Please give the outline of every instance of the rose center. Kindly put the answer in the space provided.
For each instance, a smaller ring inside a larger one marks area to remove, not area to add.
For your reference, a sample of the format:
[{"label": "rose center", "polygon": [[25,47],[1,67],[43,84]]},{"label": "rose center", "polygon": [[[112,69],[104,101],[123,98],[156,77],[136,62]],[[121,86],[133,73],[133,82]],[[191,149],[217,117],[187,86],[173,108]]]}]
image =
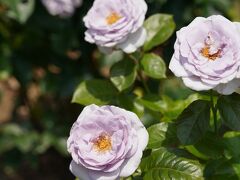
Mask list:
[{"label": "rose center", "polygon": [[221,49],[218,49],[217,52],[213,53],[210,53],[210,47],[211,46],[207,45],[205,47],[201,49],[201,54],[205,57],[209,59],[207,60],[211,60],[214,61],[218,58],[221,57]]},{"label": "rose center", "polygon": [[118,13],[114,12],[111,13],[111,14],[106,17],[106,21],[108,25],[111,25],[115,23],[120,19],[122,18]]},{"label": "rose center", "polygon": [[110,136],[106,134],[103,134],[99,136],[94,142],[94,146],[95,150],[97,150],[99,152],[103,152],[103,153],[110,150],[112,147],[111,138]]}]

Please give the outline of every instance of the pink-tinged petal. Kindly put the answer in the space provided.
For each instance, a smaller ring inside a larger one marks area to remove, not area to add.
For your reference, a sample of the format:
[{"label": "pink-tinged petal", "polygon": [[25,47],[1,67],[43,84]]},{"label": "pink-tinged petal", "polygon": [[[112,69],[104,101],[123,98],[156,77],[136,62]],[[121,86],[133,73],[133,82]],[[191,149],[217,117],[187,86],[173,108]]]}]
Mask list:
[{"label": "pink-tinged petal", "polygon": [[225,95],[229,95],[235,92],[236,91],[240,88],[240,79],[235,79],[225,84],[220,84],[216,87],[214,89],[219,93]]},{"label": "pink-tinged petal", "polygon": [[89,114],[90,113],[99,107],[93,104],[92,105],[86,106],[81,113],[77,119],[77,122],[83,122],[85,119]]},{"label": "pink-tinged petal", "polygon": [[138,48],[143,45],[146,39],[146,30],[144,28],[140,28],[139,30],[132,34],[130,34],[126,40],[126,41],[123,42],[117,45],[116,47],[123,50],[126,53],[132,53],[136,51],[137,49]]},{"label": "pink-tinged petal", "polygon": [[75,163],[73,160],[70,165],[70,170],[74,175],[75,176],[79,178],[81,180],[92,180],[90,177],[88,173],[88,169],[87,169],[84,167]]},{"label": "pink-tinged petal", "polygon": [[176,75],[174,76],[181,77],[185,77],[190,76],[188,75],[192,73],[190,73],[186,70],[185,70],[184,66],[180,63],[179,59],[176,58],[174,54],[171,60],[169,65],[169,69]]},{"label": "pink-tinged petal", "polygon": [[134,173],[138,167],[141,161],[142,155],[142,150],[139,149],[134,155],[135,156],[133,156],[125,161],[122,166],[121,168],[120,177],[127,177]]},{"label": "pink-tinged petal", "polygon": [[194,90],[199,91],[209,90],[213,88],[214,86],[207,84],[201,81],[198,77],[194,76],[190,76],[192,77],[183,77],[183,81],[186,86]]},{"label": "pink-tinged petal", "polygon": [[[115,180],[119,178],[119,175],[120,171],[118,168],[116,171],[110,172],[97,171],[93,171],[89,170],[89,175],[91,178],[91,180]],[[85,180],[84,178],[83,180]]]},{"label": "pink-tinged petal", "polygon": [[240,23],[238,22],[234,22],[234,26],[235,25],[238,32],[240,33]]}]

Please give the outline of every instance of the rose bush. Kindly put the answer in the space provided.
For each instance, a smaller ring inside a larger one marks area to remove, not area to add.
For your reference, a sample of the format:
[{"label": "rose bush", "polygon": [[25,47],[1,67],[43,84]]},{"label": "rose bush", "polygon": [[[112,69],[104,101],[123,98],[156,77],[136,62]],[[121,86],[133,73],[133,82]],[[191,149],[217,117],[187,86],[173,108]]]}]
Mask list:
[{"label": "rose bush", "polygon": [[127,53],[131,53],[137,50],[141,46],[142,46],[146,38],[146,32],[143,26],[145,15],[147,10],[147,6],[144,0],[95,0],[92,7],[84,18],[84,22],[87,29],[85,33],[85,38],[88,42],[97,44],[100,50],[103,52],[109,53],[114,49],[121,49]]},{"label": "rose bush", "polygon": [[213,89],[222,94],[231,94],[240,87],[240,73],[239,69],[240,61],[240,23],[234,23],[222,16],[218,15],[214,15],[207,18],[199,17],[195,19],[186,27],[184,27],[177,32],[177,39],[174,46],[175,52],[170,63],[169,67],[175,75],[182,78],[186,86],[197,91]]},{"label": "rose bush", "polygon": [[84,109],[73,126],[67,143],[69,152],[72,156],[73,159],[70,166],[70,169],[74,175],[78,177],[82,180],[112,180],[121,177],[127,177],[134,173],[141,161],[142,153],[148,142],[148,134],[145,128],[137,116],[133,113],[114,106],[105,106],[99,107],[95,105],[91,105],[84,108]]},{"label": "rose bush", "polygon": [[44,5],[50,14],[54,16],[57,15],[64,18],[68,17],[72,15],[77,7],[78,7],[82,4],[82,0],[42,0],[43,5]]}]

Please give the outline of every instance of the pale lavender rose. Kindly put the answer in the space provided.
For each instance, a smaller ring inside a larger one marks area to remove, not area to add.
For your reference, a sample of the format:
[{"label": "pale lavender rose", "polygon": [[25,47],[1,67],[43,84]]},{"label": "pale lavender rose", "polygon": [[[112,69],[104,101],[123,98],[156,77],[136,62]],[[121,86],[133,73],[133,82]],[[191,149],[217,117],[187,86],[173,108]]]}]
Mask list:
[{"label": "pale lavender rose", "polygon": [[101,107],[94,105],[86,106],[72,127],[67,143],[68,150],[73,159],[70,165],[70,169],[73,174],[81,180],[112,180],[117,179],[120,177],[126,177],[131,175],[138,167],[141,160],[142,154],[148,142],[148,134],[145,128],[137,116],[133,113],[114,106],[103,106]]},{"label": "pale lavender rose", "polygon": [[75,9],[79,7],[82,3],[82,0],[42,0],[42,2],[43,4],[51,15],[55,16],[57,15],[64,18],[72,16],[75,11]]},{"label": "pale lavender rose", "polygon": [[124,52],[129,53],[135,52],[136,50],[144,44],[146,37],[146,32],[143,26],[144,21],[147,10],[147,3],[143,0],[95,0],[92,7],[84,18],[85,25],[88,29],[85,33],[85,40],[91,43],[97,44],[99,48],[102,52],[109,53],[116,49],[122,49]]},{"label": "pale lavender rose", "polygon": [[234,23],[222,16],[218,15],[214,15],[207,18],[198,17],[191,22],[188,26],[183,28],[177,32],[177,39],[174,47],[175,51],[169,67],[175,75],[182,78],[186,86],[197,91],[214,89],[220,93],[226,95],[231,94],[240,87],[240,73],[239,69],[240,63],[240,23]]}]

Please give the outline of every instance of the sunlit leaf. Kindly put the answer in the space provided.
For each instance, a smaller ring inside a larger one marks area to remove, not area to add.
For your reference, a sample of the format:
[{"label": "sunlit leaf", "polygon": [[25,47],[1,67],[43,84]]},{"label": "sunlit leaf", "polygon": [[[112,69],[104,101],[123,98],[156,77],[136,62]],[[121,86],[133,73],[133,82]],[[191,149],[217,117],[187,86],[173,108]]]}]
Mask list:
[{"label": "sunlit leaf", "polygon": [[167,40],[169,39],[169,38],[173,33],[175,28],[175,24],[172,15],[164,14],[155,14],[151,16],[145,21],[144,26],[146,28],[147,32],[147,38],[144,46],[144,50],[147,51],[153,48],[154,47],[159,45],[163,43]]},{"label": "sunlit leaf", "polygon": [[103,105],[108,103],[115,98],[116,98],[117,92],[117,91],[111,83],[111,82],[104,80],[89,80],[81,83],[77,88],[74,93],[72,100],[73,103],[78,103],[84,105],[95,104],[99,105]]},{"label": "sunlit leaf", "polygon": [[161,148],[151,153],[153,154],[150,155],[150,156],[143,159],[141,164],[141,168],[144,173],[145,171],[144,180],[150,180],[177,179],[198,180],[202,180],[203,178],[202,168],[200,164],[196,161],[190,160],[182,157],[178,157],[178,156],[170,152],[166,149],[165,148]]}]

